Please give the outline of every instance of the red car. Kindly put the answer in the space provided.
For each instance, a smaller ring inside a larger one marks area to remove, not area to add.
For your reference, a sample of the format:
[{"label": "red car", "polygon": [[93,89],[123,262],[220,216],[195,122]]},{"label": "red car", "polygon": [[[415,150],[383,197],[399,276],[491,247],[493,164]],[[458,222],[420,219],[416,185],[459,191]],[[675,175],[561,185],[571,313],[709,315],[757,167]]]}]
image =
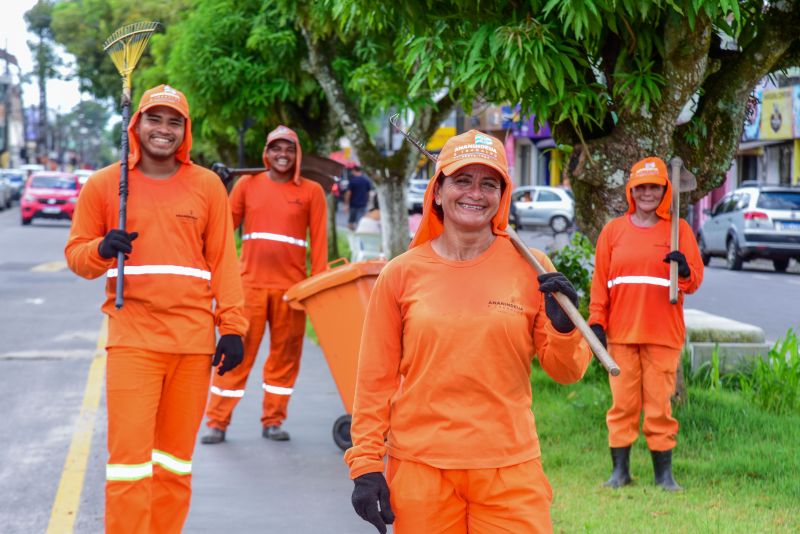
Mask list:
[{"label": "red car", "polygon": [[71,220],[75,209],[80,189],[79,178],[75,174],[60,172],[36,172],[30,178],[26,184],[20,200],[21,223],[28,226],[34,217],[61,219]]}]

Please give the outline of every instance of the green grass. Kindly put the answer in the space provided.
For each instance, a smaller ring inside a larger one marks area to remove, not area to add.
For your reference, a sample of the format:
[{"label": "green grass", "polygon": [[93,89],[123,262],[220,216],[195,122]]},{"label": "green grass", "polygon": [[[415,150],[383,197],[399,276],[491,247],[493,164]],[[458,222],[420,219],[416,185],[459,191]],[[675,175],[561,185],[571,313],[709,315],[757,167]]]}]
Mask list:
[{"label": "green grass", "polygon": [[534,400],[533,407],[541,443],[544,467],[554,489],[553,518],[555,532],[630,533],[737,533],[800,532],[800,414],[778,415],[765,412],[750,402],[740,393],[698,389],[690,386],[688,401],[674,411],[681,425],[673,466],[676,479],[686,490],[680,494],[668,494],[652,485],[652,462],[642,435],[634,446],[631,455],[631,470],[635,483],[618,491],[601,487],[611,471],[605,416],[611,400],[607,383],[601,380],[589,380],[569,386],[559,386],[535,366],[532,378]]}]

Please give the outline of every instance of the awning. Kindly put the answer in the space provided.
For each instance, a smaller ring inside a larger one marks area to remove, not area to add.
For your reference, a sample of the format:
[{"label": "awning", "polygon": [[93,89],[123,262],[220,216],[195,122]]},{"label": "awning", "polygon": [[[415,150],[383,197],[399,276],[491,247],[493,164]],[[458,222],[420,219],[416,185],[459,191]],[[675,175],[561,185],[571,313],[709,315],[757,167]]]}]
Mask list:
[{"label": "awning", "polygon": [[753,141],[741,142],[737,150],[737,155],[749,155],[758,156],[763,154],[763,147],[791,142],[791,140],[755,140]]}]

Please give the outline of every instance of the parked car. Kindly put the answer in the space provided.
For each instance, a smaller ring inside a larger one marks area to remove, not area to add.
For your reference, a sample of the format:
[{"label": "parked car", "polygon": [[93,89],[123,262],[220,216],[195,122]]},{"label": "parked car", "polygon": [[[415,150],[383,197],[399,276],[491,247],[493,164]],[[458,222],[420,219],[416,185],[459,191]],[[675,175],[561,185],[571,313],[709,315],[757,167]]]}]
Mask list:
[{"label": "parked car", "polygon": [[81,185],[84,185],[88,180],[90,176],[96,172],[95,170],[83,169],[74,170],[74,174],[78,176],[79,181]]},{"label": "parked car", "polygon": [[20,169],[0,169],[0,177],[3,177],[10,184],[12,193],[12,200],[19,200],[25,183],[25,172]]},{"label": "parked car", "polygon": [[511,196],[511,207],[509,217],[510,223],[518,230],[533,226],[548,226],[557,233],[566,231],[573,223],[575,211],[574,200],[571,191],[564,188],[547,186],[522,186],[514,189]]},{"label": "parked car", "polygon": [[800,188],[759,185],[748,185],[728,193],[710,210],[704,210],[710,217],[702,226],[698,234],[698,243],[704,263],[708,264],[711,256],[724,256],[729,270],[740,270],[744,261],[761,258],[771,259],[777,272],[785,272],[791,258],[800,259]]},{"label": "parked car", "polygon": [[21,221],[22,225],[27,225],[31,223],[34,217],[65,219],[72,219],[80,188],[80,184],[77,176],[71,173],[55,172],[38,172],[33,174],[26,184],[20,203]]},{"label": "parked car", "polygon": [[0,211],[11,207],[12,203],[13,188],[11,184],[8,180],[4,175],[0,174]]},{"label": "parked car", "polygon": [[422,212],[424,194],[429,182],[429,178],[419,178],[420,174],[415,174],[409,181],[407,188],[406,201],[406,208],[409,213]]}]

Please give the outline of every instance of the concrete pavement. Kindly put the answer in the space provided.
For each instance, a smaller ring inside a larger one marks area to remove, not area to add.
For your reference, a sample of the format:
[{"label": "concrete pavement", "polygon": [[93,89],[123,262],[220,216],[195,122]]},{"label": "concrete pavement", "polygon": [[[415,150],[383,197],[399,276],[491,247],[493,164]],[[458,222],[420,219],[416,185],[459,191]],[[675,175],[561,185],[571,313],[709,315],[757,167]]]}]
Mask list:
[{"label": "concrete pavement", "polygon": [[289,442],[275,442],[262,438],[260,420],[262,393],[261,370],[269,345],[266,338],[247,385],[245,395],[236,410],[225,442],[217,445],[201,445],[199,439],[207,428],[201,427],[193,463],[193,502],[184,530],[186,534],[227,532],[232,534],[261,532],[363,534],[375,532],[374,528],[356,515],[349,501],[353,486],[342,458],[343,453],[332,441],[332,426],[337,417],[346,413],[320,347],[310,342],[305,343],[301,370],[289,408],[289,418],[283,427],[292,434]]}]

